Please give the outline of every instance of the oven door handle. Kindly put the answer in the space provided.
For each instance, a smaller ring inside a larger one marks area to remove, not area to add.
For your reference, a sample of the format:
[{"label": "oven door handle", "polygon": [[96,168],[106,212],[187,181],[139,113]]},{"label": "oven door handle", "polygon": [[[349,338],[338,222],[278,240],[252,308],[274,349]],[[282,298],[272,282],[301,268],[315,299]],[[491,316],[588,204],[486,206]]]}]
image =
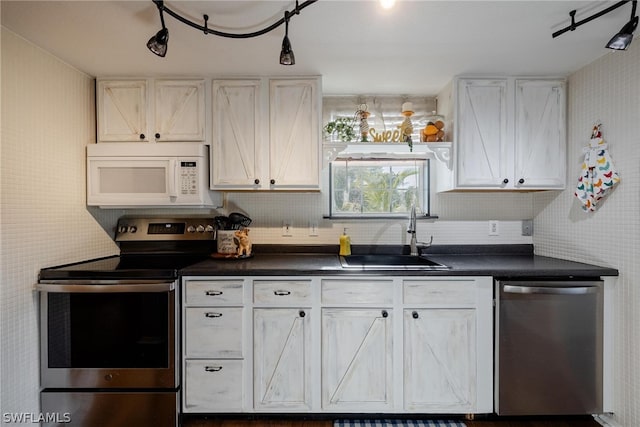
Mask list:
[{"label": "oven door handle", "polygon": [[175,291],[175,282],[155,282],[153,283],[117,284],[46,284],[44,283],[35,285],[35,289],[38,291],[56,293],[159,293]]}]

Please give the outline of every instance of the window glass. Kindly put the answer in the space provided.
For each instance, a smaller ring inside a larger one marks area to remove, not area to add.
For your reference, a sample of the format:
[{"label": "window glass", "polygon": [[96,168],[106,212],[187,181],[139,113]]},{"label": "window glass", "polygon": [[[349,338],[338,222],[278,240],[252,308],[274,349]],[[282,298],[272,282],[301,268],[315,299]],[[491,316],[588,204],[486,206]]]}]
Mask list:
[{"label": "window glass", "polygon": [[427,215],[429,197],[428,190],[429,160],[379,160],[336,160],[331,162],[330,173],[331,178],[330,187],[330,206],[331,216],[354,216],[363,217],[406,216],[410,211],[413,204]]}]

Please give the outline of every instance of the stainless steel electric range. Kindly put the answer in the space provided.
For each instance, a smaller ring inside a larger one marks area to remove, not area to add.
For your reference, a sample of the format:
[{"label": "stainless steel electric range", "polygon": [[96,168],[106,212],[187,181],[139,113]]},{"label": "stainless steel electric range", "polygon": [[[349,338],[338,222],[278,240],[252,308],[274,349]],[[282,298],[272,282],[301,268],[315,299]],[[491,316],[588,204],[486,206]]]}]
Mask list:
[{"label": "stainless steel electric range", "polygon": [[178,426],[180,381],[179,368],[179,270],[208,257],[215,249],[213,218],[159,218],[123,217],[117,223],[115,239],[121,249],[119,255],[40,270],[38,288],[40,292],[41,398],[42,412],[59,414],[69,419],[72,426]]}]

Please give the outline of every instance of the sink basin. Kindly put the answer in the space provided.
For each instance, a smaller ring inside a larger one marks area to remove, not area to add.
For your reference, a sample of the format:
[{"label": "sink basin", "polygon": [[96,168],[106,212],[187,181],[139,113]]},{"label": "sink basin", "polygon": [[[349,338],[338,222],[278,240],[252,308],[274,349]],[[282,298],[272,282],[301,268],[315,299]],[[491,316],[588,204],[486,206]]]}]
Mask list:
[{"label": "sink basin", "polygon": [[399,255],[393,255],[375,254],[373,255],[362,255],[340,256],[341,266],[346,269],[383,270],[445,270],[449,267],[421,256]]}]

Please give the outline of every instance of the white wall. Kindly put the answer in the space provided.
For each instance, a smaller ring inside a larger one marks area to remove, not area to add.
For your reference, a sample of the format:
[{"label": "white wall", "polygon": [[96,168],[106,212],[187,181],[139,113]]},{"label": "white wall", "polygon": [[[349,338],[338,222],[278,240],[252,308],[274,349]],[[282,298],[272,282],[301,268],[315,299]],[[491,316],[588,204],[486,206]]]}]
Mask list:
[{"label": "white wall", "polygon": [[88,212],[85,205],[85,145],[95,141],[94,85],[92,78],[76,70],[2,27],[1,48],[1,122],[2,128],[0,174],[0,229],[2,257],[0,267],[0,342],[1,346],[0,413],[15,412],[38,413],[39,367],[37,316],[37,297],[33,289],[40,268],[115,253],[118,249],[99,223],[112,223],[111,212]]},{"label": "white wall", "polygon": [[[640,43],[634,41],[628,51],[608,54],[570,76],[568,87],[568,164],[570,188],[559,194],[540,193],[534,196],[534,206],[536,210],[534,244],[538,254],[615,267],[620,271],[615,297],[615,400],[615,420],[624,427],[640,426],[640,165]],[[592,126],[599,119],[603,125],[602,130],[614,163],[622,180],[596,213],[586,213],[581,210],[573,194],[584,156],[582,149],[588,142]]]}]

